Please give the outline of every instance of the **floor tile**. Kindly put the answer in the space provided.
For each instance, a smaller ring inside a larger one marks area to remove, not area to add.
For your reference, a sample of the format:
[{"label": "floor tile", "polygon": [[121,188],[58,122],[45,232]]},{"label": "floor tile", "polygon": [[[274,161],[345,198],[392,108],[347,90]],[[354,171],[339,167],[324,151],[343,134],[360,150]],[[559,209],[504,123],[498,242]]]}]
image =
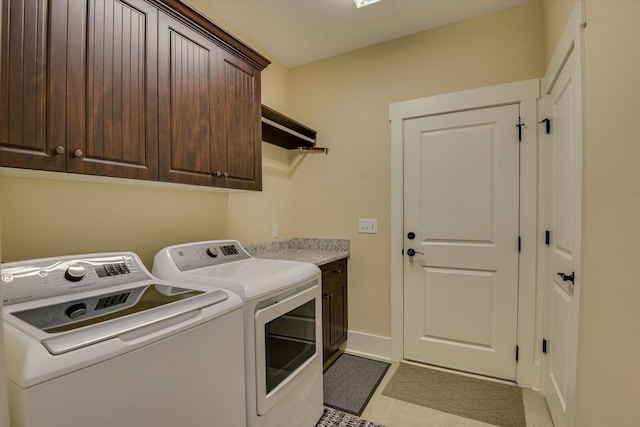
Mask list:
[{"label": "floor tile", "polygon": [[371,399],[367,405],[365,410],[361,416],[363,418],[371,421],[378,422],[377,420],[385,419],[388,415],[390,409],[394,400],[390,397],[379,395],[374,395]]},{"label": "floor tile", "polygon": [[469,419],[467,423],[467,427],[495,427],[494,425],[485,423],[478,421]]},{"label": "floor tile", "polygon": [[535,391],[528,389],[523,389],[523,399],[525,410],[525,414],[528,427],[553,427],[553,423],[551,419],[545,399],[543,395]]},{"label": "floor tile", "polygon": [[411,427],[416,426],[431,426],[454,427],[466,427],[468,419],[448,413],[394,399],[388,414],[386,423],[386,427],[407,426]]}]

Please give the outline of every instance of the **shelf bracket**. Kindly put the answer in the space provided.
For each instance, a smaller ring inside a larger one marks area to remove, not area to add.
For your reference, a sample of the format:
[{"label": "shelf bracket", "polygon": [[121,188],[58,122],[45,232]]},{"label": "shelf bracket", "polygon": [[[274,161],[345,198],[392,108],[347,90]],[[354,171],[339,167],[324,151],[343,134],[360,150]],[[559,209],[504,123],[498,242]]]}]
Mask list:
[{"label": "shelf bracket", "polygon": [[318,147],[314,146],[312,147],[299,147],[298,150],[303,153],[315,153],[324,152],[325,155],[328,155],[329,148],[325,147]]}]

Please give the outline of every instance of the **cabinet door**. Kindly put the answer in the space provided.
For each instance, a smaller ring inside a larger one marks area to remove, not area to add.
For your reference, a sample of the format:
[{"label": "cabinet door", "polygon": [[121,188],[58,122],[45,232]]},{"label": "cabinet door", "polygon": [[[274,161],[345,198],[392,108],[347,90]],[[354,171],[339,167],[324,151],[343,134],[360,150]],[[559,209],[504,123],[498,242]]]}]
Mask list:
[{"label": "cabinet door", "polygon": [[222,116],[221,138],[213,154],[213,164],[214,170],[220,170],[226,174],[221,178],[225,187],[253,190],[261,190],[262,182],[261,131],[260,72],[243,61],[225,51],[220,50],[219,57],[219,91],[221,100]]},{"label": "cabinet door", "polygon": [[323,361],[325,362],[331,358],[339,349],[340,345],[347,340],[348,326],[348,297],[346,259],[342,259],[323,266],[322,265],[323,289]]},{"label": "cabinet door", "polygon": [[164,13],[160,13],[159,26],[159,72],[160,150],[160,180],[181,183],[203,185],[215,185],[218,178],[213,176],[212,159],[216,141],[220,141],[219,110],[220,99],[217,95],[217,68],[218,48],[213,42]]},{"label": "cabinet door", "polygon": [[329,280],[325,287],[324,295],[326,303],[329,307],[328,313],[329,317],[328,331],[326,337],[325,347],[327,355],[329,356],[339,349],[340,345],[347,339],[347,316],[346,312],[347,308],[347,291],[346,284],[338,278]]},{"label": "cabinet door", "polygon": [[[60,70],[54,67],[64,64],[65,56],[58,53],[59,37],[49,32],[48,21],[54,27],[65,10],[58,2],[45,0],[5,0],[2,5],[2,40],[0,66],[0,165],[17,167],[59,171],[65,170],[66,162],[64,153],[57,154],[55,148],[61,146],[58,150],[64,150],[64,120],[60,121],[60,114],[64,115],[64,111],[52,107],[48,116],[47,101],[50,93],[64,86],[64,81],[60,82],[60,77],[64,78],[64,73],[56,74]],[[53,64],[48,67],[47,57]]]},{"label": "cabinet door", "polygon": [[70,19],[68,25],[68,89],[69,103],[67,109],[68,131],[67,143],[68,155],[67,170],[71,172],[153,180],[158,178],[157,73],[157,9],[144,0],[111,0],[87,1],[69,0],[68,6]]}]

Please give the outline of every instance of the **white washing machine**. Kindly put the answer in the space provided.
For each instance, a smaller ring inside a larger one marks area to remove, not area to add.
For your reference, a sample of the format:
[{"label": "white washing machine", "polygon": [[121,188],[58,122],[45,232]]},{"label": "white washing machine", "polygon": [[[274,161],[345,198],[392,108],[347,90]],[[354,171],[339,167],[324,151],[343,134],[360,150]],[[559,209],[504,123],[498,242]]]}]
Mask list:
[{"label": "white washing machine", "polygon": [[155,255],[153,273],[161,278],[227,289],[239,295],[244,302],[247,416],[248,427],[313,427],[323,413],[323,394],[321,348],[321,273],[318,267],[309,263],[251,258],[236,240],[201,242],[167,247]]},{"label": "white washing machine", "polygon": [[52,258],[2,264],[0,280],[2,286],[11,427],[63,427],[218,426],[246,426],[243,342],[242,300],[233,293],[213,288],[156,280],[145,268],[139,257],[132,253],[109,253]]}]

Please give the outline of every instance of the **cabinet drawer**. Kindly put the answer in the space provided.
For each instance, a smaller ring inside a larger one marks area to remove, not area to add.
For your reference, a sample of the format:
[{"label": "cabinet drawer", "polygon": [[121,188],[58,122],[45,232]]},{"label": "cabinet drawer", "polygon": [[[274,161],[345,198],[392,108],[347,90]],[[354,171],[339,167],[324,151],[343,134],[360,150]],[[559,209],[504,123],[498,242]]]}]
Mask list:
[{"label": "cabinet drawer", "polygon": [[348,259],[344,258],[339,260],[326,264],[320,267],[322,272],[322,281],[327,280],[339,276],[346,277],[347,272],[346,267],[347,260]]}]

